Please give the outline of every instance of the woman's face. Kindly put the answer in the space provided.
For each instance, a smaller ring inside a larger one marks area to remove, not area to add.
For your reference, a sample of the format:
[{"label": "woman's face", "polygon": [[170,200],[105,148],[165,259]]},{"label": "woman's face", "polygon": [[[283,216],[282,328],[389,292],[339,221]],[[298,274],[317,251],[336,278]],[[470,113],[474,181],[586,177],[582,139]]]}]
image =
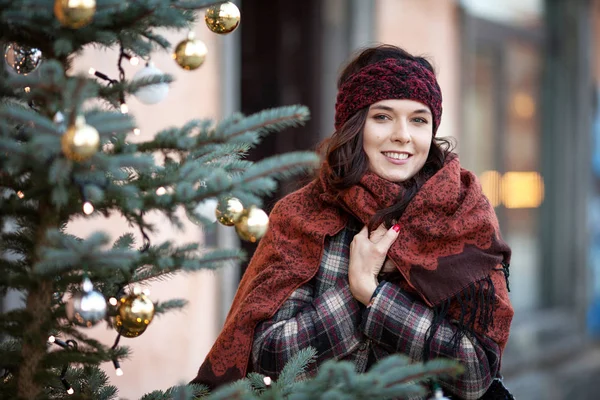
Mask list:
[{"label": "woman's face", "polygon": [[403,99],[381,100],[370,106],[364,128],[363,139],[363,148],[368,158],[369,170],[387,180],[398,183],[403,182],[411,178],[421,170],[427,160],[432,140],[433,128],[431,111],[428,106],[416,101]]}]

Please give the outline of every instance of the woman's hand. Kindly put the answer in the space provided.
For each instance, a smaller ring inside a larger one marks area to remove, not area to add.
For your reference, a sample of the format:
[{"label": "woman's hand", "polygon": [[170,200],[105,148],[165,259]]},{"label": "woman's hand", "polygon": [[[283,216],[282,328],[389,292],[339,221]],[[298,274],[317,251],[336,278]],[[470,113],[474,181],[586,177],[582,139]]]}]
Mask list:
[{"label": "woman's hand", "polygon": [[374,291],[378,285],[377,276],[382,268],[389,249],[398,236],[399,228],[398,224],[387,230],[382,223],[369,237],[368,233],[368,229],[365,225],[361,230],[354,238],[350,245],[350,257],[348,274],[350,290],[355,298],[362,303],[366,305],[368,304]]}]

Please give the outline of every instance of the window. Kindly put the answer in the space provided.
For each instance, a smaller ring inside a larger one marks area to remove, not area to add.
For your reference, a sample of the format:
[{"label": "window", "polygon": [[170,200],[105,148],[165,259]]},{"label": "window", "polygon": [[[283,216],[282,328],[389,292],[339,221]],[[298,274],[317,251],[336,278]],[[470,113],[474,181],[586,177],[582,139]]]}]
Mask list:
[{"label": "window", "polygon": [[517,312],[534,309],[542,306],[540,268],[539,208],[544,198],[544,180],[541,173],[540,158],[541,141],[539,115],[542,49],[539,28],[527,29],[507,25],[467,15],[465,19],[465,39],[463,49],[463,88],[464,98],[462,118],[464,128],[459,141],[461,159],[465,167],[472,170],[480,177],[483,189],[496,209],[504,238],[512,248],[513,275],[518,278],[511,281],[511,299]]}]

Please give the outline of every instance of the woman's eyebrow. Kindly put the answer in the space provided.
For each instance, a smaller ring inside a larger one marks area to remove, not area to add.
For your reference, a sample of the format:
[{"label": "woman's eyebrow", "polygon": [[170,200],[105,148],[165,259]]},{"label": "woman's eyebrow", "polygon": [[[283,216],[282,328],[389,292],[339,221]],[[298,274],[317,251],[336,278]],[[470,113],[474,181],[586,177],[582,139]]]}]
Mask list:
[{"label": "woman's eyebrow", "polygon": [[383,105],[374,105],[369,108],[371,109],[380,109],[388,111],[393,111],[395,110],[391,107]]},{"label": "woman's eyebrow", "polygon": [[[370,107],[371,110],[376,109],[378,109],[392,112],[396,111],[393,108],[385,105],[374,105]],[[425,109],[417,109],[412,112],[412,113],[419,114],[427,114],[432,115],[432,114],[429,110]]]},{"label": "woman's eyebrow", "polygon": [[423,114],[427,114],[432,115],[432,114],[429,110],[425,109],[419,109],[417,110],[416,110],[412,113]]}]

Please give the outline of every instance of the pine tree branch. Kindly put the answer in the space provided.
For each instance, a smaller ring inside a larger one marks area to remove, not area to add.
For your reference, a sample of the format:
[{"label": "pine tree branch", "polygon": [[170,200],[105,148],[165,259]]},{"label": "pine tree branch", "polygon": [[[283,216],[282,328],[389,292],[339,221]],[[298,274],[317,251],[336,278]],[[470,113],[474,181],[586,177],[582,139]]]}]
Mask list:
[{"label": "pine tree branch", "polygon": [[222,3],[224,1],[204,0],[179,0],[173,2],[173,7],[181,9],[191,10],[195,10],[205,8]]},{"label": "pine tree branch", "polygon": [[279,131],[289,127],[295,127],[301,125],[310,118],[310,114],[307,108],[303,106],[287,106],[265,110],[254,114],[228,125],[218,125],[215,129],[214,136],[225,138],[230,141],[234,141],[238,137],[247,132],[256,132],[260,134],[264,134],[274,130]]},{"label": "pine tree branch", "polygon": [[318,354],[317,349],[310,347],[301,350],[285,365],[281,372],[277,381],[274,386],[285,396],[293,392],[298,378],[302,374],[308,369],[310,365],[316,362]]},{"label": "pine tree branch", "polygon": [[205,400],[223,400],[238,399],[251,400],[259,398],[254,392],[249,382],[245,380],[239,380],[229,385],[223,387],[210,394]]},{"label": "pine tree branch", "polygon": [[440,368],[432,370],[424,371],[417,372],[413,374],[407,375],[401,379],[393,381],[386,383],[385,387],[388,388],[401,384],[412,382],[421,382],[428,379],[433,377],[444,376],[458,375],[460,370],[456,365],[452,367]]},{"label": "pine tree branch", "polygon": [[216,126],[213,131],[207,131],[209,121],[199,121],[193,126],[201,129],[200,135],[194,137],[184,138],[191,130],[172,128],[159,132],[152,141],[138,143],[138,150],[144,152],[160,150],[187,150],[211,144],[235,144],[237,140],[246,147],[250,143],[256,145],[262,136],[273,131],[280,131],[286,128],[302,125],[311,115],[305,106],[284,106],[259,112],[243,118],[238,114],[235,118],[226,120]]},{"label": "pine tree branch", "polygon": [[13,121],[19,124],[23,124],[24,130],[14,131],[15,134],[26,132],[31,132],[35,129],[36,134],[50,134],[58,137],[62,134],[54,123],[38,113],[18,105],[10,105],[6,104],[0,107],[0,119],[4,119]]},{"label": "pine tree branch", "polygon": [[282,155],[278,155],[266,158],[256,163],[246,170],[246,172],[240,177],[239,184],[250,184],[257,180],[267,177],[272,177],[276,179],[284,179],[302,172],[316,168],[319,162],[319,158],[317,154],[306,152],[292,152]]},{"label": "pine tree branch", "polygon": [[140,400],[183,400],[200,398],[206,396],[210,393],[209,389],[204,385],[192,384],[190,385],[180,385],[169,388],[165,391],[157,390],[143,396]]},{"label": "pine tree branch", "polygon": [[[152,248],[147,252],[150,254],[145,254],[140,261],[140,265],[144,265],[146,268],[138,268],[131,278],[129,283],[140,282],[164,278],[172,274],[182,272],[192,272],[205,269],[213,270],[227,263],[240,262],[245,259],[245,252],[237,249],[216,249],[205,254],[200,257],[191,255],[186,252],[178,252],[171,250],[167,250],[173,254],[160,257],[154,253]],[[168,253],[164,249],[161,253]]]},{"label": "pine tree branch", "polygon": [[102,246],[108,245],[108,238],[105,234],[98,232],[90,236],[87,240],[83,241],[72,238],[55,231],[48,231],[48,244],[40,247],[39,259],[34,265],[33,271],[40,276],[49,276],[58,274],[76,267],[86,266],[91,270],[104,268],[107,274],[114,273],[115,270],[128,271],[139,256],[137,252],[126,249],[120,249],[102,250]]}]

